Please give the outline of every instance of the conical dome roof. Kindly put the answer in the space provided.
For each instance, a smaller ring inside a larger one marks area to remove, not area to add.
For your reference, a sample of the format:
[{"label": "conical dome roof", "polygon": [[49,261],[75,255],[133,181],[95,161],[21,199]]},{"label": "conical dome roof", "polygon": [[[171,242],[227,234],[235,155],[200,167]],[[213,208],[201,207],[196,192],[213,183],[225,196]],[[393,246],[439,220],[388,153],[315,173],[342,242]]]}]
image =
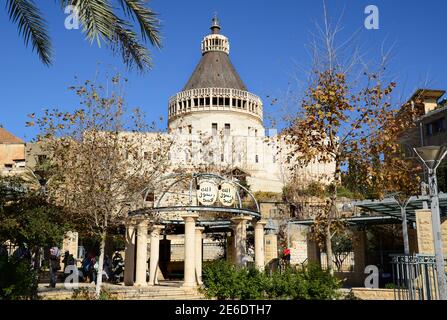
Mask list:
[{"label": "conical dome roof", "polygon": [[237,89],[247,91],[247,89],[234,67],[229,58],[229,44],[228,39],[224,36],[219,34],[220,28],[217,18],[215,17],[211,26],[212,33],[204,38],[202,42],[202,58],[185,86],[184,85],[183,91],[200,88],[226,88]]}]

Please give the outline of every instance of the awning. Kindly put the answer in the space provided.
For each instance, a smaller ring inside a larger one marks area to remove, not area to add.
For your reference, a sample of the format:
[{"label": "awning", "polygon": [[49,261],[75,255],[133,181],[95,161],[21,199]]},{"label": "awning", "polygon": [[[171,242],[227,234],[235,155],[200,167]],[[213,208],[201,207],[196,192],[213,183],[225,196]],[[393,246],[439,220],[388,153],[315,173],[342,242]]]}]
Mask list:
[{"label": "awning", "polygon": [[[402,220],[401,205],[393,198],[388,198],[381,200],[366,200],[353,202],[352,204],[357,207],[376,214],[375,215],[367,214],[359,216],[339,219],[353,225],[368,225],[391,224],[401,224]],[[416,222],[415,215],[416,210],[424,209],[424,201],[428,207],[429,200],[429,196],[412,196],[409,200],[406,209],[407,221]],[[447,215],[447,193],[439,193],[439,199],[441,215]],[[294,224],[311,226],[314,222],[313,218],[308,220],[290,220],[289,223]]]},{"label": "awning", "polygon": [[[353,202],[353,205],[366,210],[393,217],[401,219],[401,207],[399,203],[393,198],[387,198],[382,200],[366,200],[355,202]],[[417,210],[424,209],[424,201],[428,207],[429,200],[429,196],[412,196],[409,200],[408,204],[406,208],[407,219],[414,222],[416,221],[415,216],[415,211]],[[439,193],[439,199],[441,214],[442,215],[447,213],[447,193]]]},{"label": "awning", "polygon": [[[392,216],[384,215],[370,216],[372,215],[367,215],[363,216],[353,217],[339,219],[351,225],[360,226],[373,225],[396,224],[401,224],[401,221],[397,218]],[[308,220],[290,220],[289,223],[291,224],[311,226],[314,222],[313,218]]]}]

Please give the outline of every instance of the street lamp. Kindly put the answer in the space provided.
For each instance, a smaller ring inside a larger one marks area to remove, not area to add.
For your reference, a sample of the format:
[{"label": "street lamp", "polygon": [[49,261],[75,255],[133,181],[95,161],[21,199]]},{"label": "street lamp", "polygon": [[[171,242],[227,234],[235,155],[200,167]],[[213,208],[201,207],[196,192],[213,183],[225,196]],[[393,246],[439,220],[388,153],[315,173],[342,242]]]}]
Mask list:
[{"label": "street lamp", "polygon": [[447,283],[444,265],[444,261],[442,249],[440,214],[438,190],[436,171],[442,161],[447,154],[447,146],[423,146],[425,147],[414,148],[414,150],[419,157],[424,163],[428,170],[430,197],[432,217],[432,225],[436,260],[437,276],[437,282],[439,290],[439,296],[440,300],[447,300]]}]

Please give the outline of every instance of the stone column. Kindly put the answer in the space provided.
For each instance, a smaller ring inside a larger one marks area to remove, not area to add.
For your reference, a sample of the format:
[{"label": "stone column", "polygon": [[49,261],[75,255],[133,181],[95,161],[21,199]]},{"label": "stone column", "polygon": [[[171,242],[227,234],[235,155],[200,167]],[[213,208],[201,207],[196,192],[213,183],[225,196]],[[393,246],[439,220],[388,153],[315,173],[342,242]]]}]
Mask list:
[{"label": "stone column", "polygon": [[147,237],[148,229],[148,221],[141,219],[137,225],[137,239],[136,241],[137,245],[136,256],[136,265],[135,286],[146,286],[147,284],[146,280],[147,264],[147,245],[148,241]]},{"label": "stone column", "polygon": [[362,230],[358,230],[353,232],[353,241],[354,263],[354,268],[355,278],[358,286],[363,285],[363,281],[365,277],[364,271],[366,266],[366,247],[367,243],[366,238],[366,232]]},{"label": "stone column", "polygon": [[231,219],[235,225],[234,228],[234,249],[235,247],[234,256],[235,259],[234,262],[236,265],[245,266],[247,262],[243,260],[247,253],[246,250],[246,222],[252,219],[251,217],[243,216],[239,216]]},{"label": "stone column", "polygon": [[195,222],[199,215],[194,213],[189,213],[182,216],[185,222],[184,249],[184,280],[183,287],[196,287],[195,266],[195,241]]},{"label": "stone column", "polygon": [[429,209],[423,209],[421,210],[416,210],[415,212],[416,216],[417,234],[418,249],[418,253],[423,254],[434,254],[434,246],[432,225],[431,210]]},{"label": "stone column", "polygon": [[255,239],[255,266],[261,271],[263,271],[265,267],[265,251],[264,226],[266,225],[266,221],[262,220],[256,222],[254,227],[255,231],[254,235]]},{"label": "stone column", "polygon": [[127,286],[131,286],[134,284],[135,270],[135,245],[136,231],[135,226],[133,222],[130,221],[126,223],[125,244],[125,254],[124,277],[124,284]]},{"label": "stone column", "polygon": [[154,285],[158,284],[158,280],[157,276],[159,261],[160,238],[160,231],[165,227],[161,225],[153,225],[151,230],[150,245],[150,255],[149,278],[149,285]]},{"label": "stone column", "polygon": [[265,235],[265,259],[267,262],[267,264],[274,260],[278,258],[278,256],[277,235],[273,233],[268,233],[270,234]]},{"label": "stone column", "polygon": [[202,279],[202,267],[203,255],[202,257],[203,243],[202,238],[204,227],[196,227],[195,232],[195,256],[196,260],[195,264],[196,276],[196,280],[199,285],[203,284]]}]

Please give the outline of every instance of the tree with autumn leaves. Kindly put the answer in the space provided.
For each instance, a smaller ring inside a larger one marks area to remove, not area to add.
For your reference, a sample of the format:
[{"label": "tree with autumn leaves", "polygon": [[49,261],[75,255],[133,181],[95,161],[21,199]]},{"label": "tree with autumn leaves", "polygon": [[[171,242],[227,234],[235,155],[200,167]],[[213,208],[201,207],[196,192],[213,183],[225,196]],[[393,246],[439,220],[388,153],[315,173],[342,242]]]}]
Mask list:
[{"label": "tree with autumn leaves", "polygon": [[[28,125],[36,125],[41,129],[36,141],[48,155],[52,170],[52,176],[47,185],[47,193],[50,201],[63,208],[67,220],[85,235],[99,240],[100,246],[96,293],[99,297],[101,287],[106,238],[113,230],[122,225],[129,212],[145,206],[144,191],[155,186],[169,165],[168,153],[172,140],[169,136],[154,132],[153,128],[145,124],[142,114],[137,109],[127,113],[122,91],[122,79],[115,75],[107,86],[102,86],[89,81],[71,88],[79,97],[81,106],[72,112],[62,112],[58,110],[46,110],[42,116],[32,120]],[[150,151],[151,157],[147,156]]]},{"label": "tree with autumn leaves", "polygon": [[413,161],[404,157],[397,136],[411,125],[411,115],[401,111],[392,103],[393,91],[396,87],[396,83],[385,79],[385,57],[374,69],[369,66],[365,67],[355,48],[341,50],[337,41],[340,27],[331,25],[325,11],[324,27],[320,29],[321,43],[313,46],[313,61],[307,87],[302,98],[295,101],[295,114],[283,134],[292,169],[292,180],[300,174],[300,170],[315,162],[323,164],[333,163],[334,171],[322,178],[330,182],[326,189],[327,195],[327,206],[316,215],[313,229],[314,234],[321,247],[326,247],[328,270],[334,271],[332,240],[336,234],[342,232],[344,225],[341,221],[341,214],[337,208],[338,191],[342,186],[342,174],[349,170],[355,170],[357,184],[362,185],[378,198],[382,198],[389,192],[400,192],[411,195],[417,192],[418,178],[415,174]]}]

